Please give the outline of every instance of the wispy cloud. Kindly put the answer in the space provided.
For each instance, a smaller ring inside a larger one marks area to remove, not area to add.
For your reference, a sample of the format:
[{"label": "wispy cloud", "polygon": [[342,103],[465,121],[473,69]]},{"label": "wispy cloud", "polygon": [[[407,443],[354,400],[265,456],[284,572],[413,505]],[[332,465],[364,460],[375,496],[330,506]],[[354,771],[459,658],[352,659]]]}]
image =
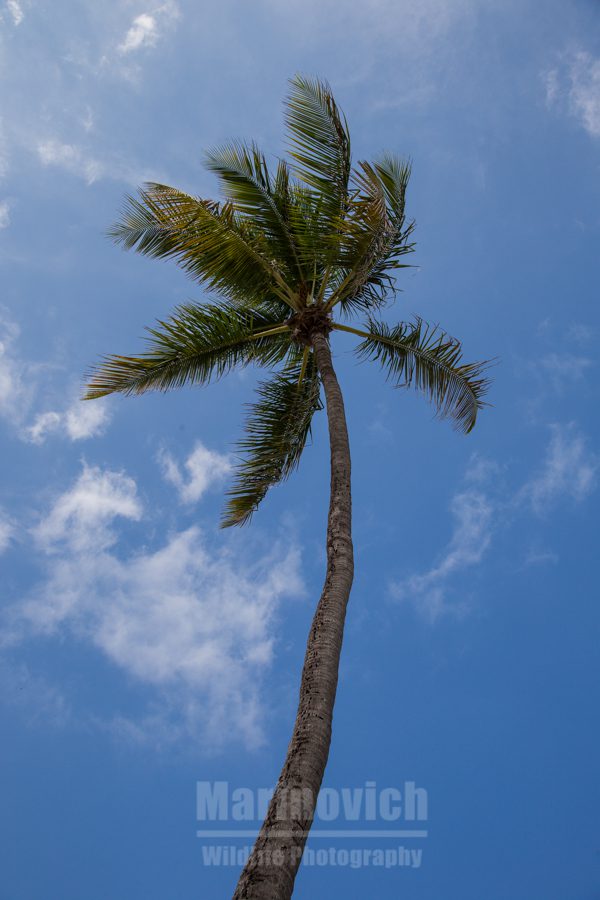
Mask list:
[{"label": "wispy cloud", "polygon": [[207,448],[198,440],[193,450],[183,464],[184,474],[178,464],[168,452],[164,451],[159,454],[159,461],[162,467],[164,476],[167,481],[174,485],[181,500],[186,503],[193,503],[198,501],[210,487],[220,484],[231,473],[232,465],[229,456]]},{"label": "wispy cloud", "polygon": [[49,138],[38,143],[37,150],[38,156],[43,166],[55,166],[84,179],[90,186],[104,174],[104,166],[100,161],[90,156],[78,145],[64,143],[54,138]]},{"label": "wispy cloud", "polygon": [[563,108],[571,115],[578,120],[581,126],[594,138],[600,138],[600,59],[582,49],[562,57],[561,65],[543,74],[546,92],[546,102],[549,107]]},{"label": "wispy cloud", "polygon": [[0,179],[3,179],[7,174],[9,167],[9,161],[8,144],[4,122],[5,121],[0,117]]},{"label": "wispy cloud", "polygon": [[65,431],[69,438],[74,441],[90,438],[102,433],[110,420],[108,407],[103,401],[84,402],[77,398],[64,413],[64,425]]},{"label": "wispy cloud", "polygon": [[109,407],[104,401],[82,402],[75,397],[65,409],[34,412],[34,407],[39,404],[39,395],[41,391],[42,373],[47,377],[48,370],[52,368],[48,363],[32,363],[23,358],[18,349],[20,330],[18,325],[0,312],[0,416],[9,424],[20,439],[35,444],[42,444],[50,434],[55,434],[73,441],[88,439],[103,433],[110,420]]},{"label": "wispy cloud", "polygon": [[391,588],[391,595],[398,600],[412,603],[429,622],[434,623],[444,614],[463,615],[469,607],[465,598],[457,599],[451,595],[451,577],[464,570],[479,563],[491,544],[493,506],[488,496],[481,491],[472,489],[456,494],[452,501],[451,508],[454,524],[450,542],[439,560],[425,573],[412,575],[402,581],[394,583]]},{"label": "wispy cloud", "polygon": [[179,17],[179,11],[177,5],[173,2],[168,2],[148,12],[144,12],[136,16],[118,47],[119,53],[125,55],[141,49],[155,47],[165,27]]},{"label": "wispy cloud", "polygon": [[404,2],[399,5],[397,0],[372,0],[366,3],[351,4],[346,8],[344,18],[340,20],[338,3],[334,0],[290,0],[285,5],[273,0],[263,0],[264,5],[273,10],[273,14],[292,17],[297,22],[300,30],[315,30],[318,36],[321,28],[314,29],[316,21],[320,26],[337,19],[339,30],[361,41],[372,39],[401,42],[403,47],[408,46],[412,53],[417,54],[419,50],[445,35],[450,28],[472,12],[476,5],[472,0],[460,0],[450,3],[445,0],[425,0],[418,4]]},{"label": "wispy cloud", "polygon": [[596,332],[592,326],[579,322],[570,324],[568,331],[568,337],[572,340],[579,344],[587,344],[594,339]]},{"label": "wispy cloud", "polygon": [[420,615],[432,625],[445,615],[462,617],[470,609],[468,600],[454,584],[461,572],[480,563],[490,547],[493,531],[497,524],[498,502],[492,498],[490,486],[499,481],[503,469],[494,461],[474,453],[469,462],[464,478],[466,485],[453,496],[450,506],[453,522],[452,534],[446,548],[431,567],[423,573],[414,574],[391,585],[391,594],[395,599],[412,604]]},{"label": "wispy cloud", "polygon": [[68,438],[73,441],[78,441],[95,437],[103,433],[110,420],[109,406],[101,400],[92,402],[83,402],[77,398],[63,411],[48,411],[38,414],[31,425],[25,428],[23,434],[26,439],[35,444],[42,444],[50,434],[59,434]]},{"label": "wispy cloud", "polygon": [[129,53],[142,47],[155,45],[158,39],[158,31],[156,19],[154,16],[145,13],[139,15],[135,18],[124,39],[118,48],[121,53]]},{"label": "wispy cloud", "polygon": [[[451,60],[458,46],[464,47],[469,39],[469,27],[478,8],[475,0],[423,0],[419,3],[403,2],[396,0],[372,0],[344,4],[341,16],[339,0],[288,0],[284,3],[274,0],[260,0],[259,5],[268,8],[270,20],[278,34],[283,20],[289,33],[292,29],[296,40],[320,49],[328,60],[329,75],[338,85],[363,83],[370,86],[372,93],[371,110],[377,112],[402,108],[426,108],[440,93],[454,69]],[[335,33],[346,49],[343,54],[332,54],[328,36]],[[399,56],[405,61],[402,80],[390,77]]]},{"label": "wispy cloud", "polygon": [[0,310],[0,417],[5,419],[11,425],[17,427],[21,426],[30,409],[34,393],[34,388],[32,380],[34,367],[23,362],[18,355],[16,347],[20,332],[19,328],[15,322],[2,315]]},{"label": "wispy cloud", "polygon": [[5,228],[9,226],[10,222],[10,205],[8,201],[0,201],[0,230]]},{"label": "wispy cloud", "polygon": [[559,557],[555,552],[536,545],[530,547],[525,558],[524,564],[525,566],[538,565],[544,565],[549,563],[554,564],[558,563]]},{"label": "wispy cloud", "polygon": [[595,362],[590,358],[570,353],[558,353],[554,352],[541,357],[535,366],[545,383],[550,383],[556,393],[561,393],[567,387],[583,379]]},{"label": "wispy cloud", "polygon": [[[504,471],[496,462],[474,455],[465,474],[466,490],[460,489],[451,500],[453,523],[452,534],[447,546],[430,568],[390,584],[390,593],[393,598],[411,604],[432,625],[445,615],[462,616],[469,611],[469,603],[460,575],[466,570],[479,564],[488,552],[495,533],[505,529],[519,517],[546,515],[560,501],[582,502],[596,489],[600,459],[589,447],[586,438],[573,422],[565,425],[554,424],[541,463],[529,479],[512,491],[505,483]],[[538,565],[558,562],[558,555],[551,549],[537,545],[530,546],[522,565]]]},{"label": "wispy cloud", "polygon": [[212,748],[234,739],[252,747],[261,743],[264,712],[261,697],[261,680],[273,658],[274,618],[281,598],[302,593],[298,548],[274,544],[268,552],[248,557],[238,545],[235,558],[225,549],[212,547],[197,527],[173,533],[157,548],[117,553],[118,522],[139,522],[145,514],[134,480],[124,473],[86,466],[72,486],[56,499],[32,533],[36,544],[46,556],[45,577],[24,601],[9,609],[3,639],[14,651],[30,637],[44,635],[47,639],[72,640],[89,644],[129,677],[153,689],[153,704],[136,718],[118,714],[109,726],[127,738],[163,742],[192,734]]},{"label": "wispy cloud", "polygon": [[589,449],[585,436],[577,429],[574,423],[566,425],[555,424],[551,426],[551,436],[541,468],[519,491],[517,497],[518,501],[528,503],[537,514],[546,513],[552,505],[561,499],[567,498],[577,502],[584,500],[596,487],[599,462],[598,456]]},{"label": "wispy cloud", "polygon": [[137,487],[134,480],[120,472],[108,471],[84,465],[83,471],[72,487],[57,499],[49,512],[33,530],[34,537],[46,550],[53,551],[63,542],[78,551],[92,551],[105,549],[113,544],[116,537],[110,527],[116,517],[138,521],[142,514],[142,507],[137,495]]},{"label": "wispy cloud", "polygon": [[12,20],[13,24],[17,27],[22,23],[24,16],[23,9],[18,0],[7,0],[6,4],[6,8]]},{"label": "wispy cloud", "polygon": [[7,550],[13,537],[14,531],[14,525],[10,518],[0,509],[0,554]]},{"label": "wispy cloud", "polygon": [[594,137],[600,137],[600,58],[596,58],[586,52],[578,52],[571,66],[571,87],[569,95],[572,112],[579,120],[588,133]]},{"label": "wispy cloud", "polygon": [[595,332],[590,326],[582,323],[572,323],[567,327],[558,325],[547,317],[537,325],[536,335],[541,345],[536,355],[518,358],[515,362],[520,378],[526,377],[527,382],[536,387],[519,398],[519,402],[527,411],[527,417],[530,421],[535,418],[539,424],[544,424],[548,421],[547,412],[543,413],[549,402],[555,407],[557,397],[563,397],[568,393],[575,396],[577,392],[587,392],[592,386],[597,362],[591,353],[591,341]]}]

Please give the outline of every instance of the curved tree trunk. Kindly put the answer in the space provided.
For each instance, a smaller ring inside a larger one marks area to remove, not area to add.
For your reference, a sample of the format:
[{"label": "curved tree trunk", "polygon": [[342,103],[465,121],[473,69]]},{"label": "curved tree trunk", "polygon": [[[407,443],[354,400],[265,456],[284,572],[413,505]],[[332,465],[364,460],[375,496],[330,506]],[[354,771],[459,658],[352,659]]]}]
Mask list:
[{"label": "curved tree trunk", "polygon": [[295,878],[311,824],[329,753],[331,730],[346,609],[353,579],[353,550],[351,532],[350,454],[343,399],[333,366],[328,338],[322,333],[313,333],[312,343],[325,394],[329,429],[331,462],[331,483],[327,535],[327,571],[323,589],[310,630],[301,682],[298,711],[284,766],[252,853],[240,877],[232,900],[288,900],[292,894]]}]

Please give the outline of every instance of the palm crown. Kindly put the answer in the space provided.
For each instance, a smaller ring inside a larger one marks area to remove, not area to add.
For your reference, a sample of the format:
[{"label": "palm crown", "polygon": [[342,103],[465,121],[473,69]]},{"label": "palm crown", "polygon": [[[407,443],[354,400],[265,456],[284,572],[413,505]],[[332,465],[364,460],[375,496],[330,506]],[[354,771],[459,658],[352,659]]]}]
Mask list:
[{"label": "palm crown", "polygon": [[[207,153],[205,165],[219,177],[226,200],[220,203],[195,197],[163,184],[151,183],[127,201],[119,222],[109,232],[118,243],[153,257],[173,257],[186,272],[217,295],[218,303],[185,304],[151,330],[148,350],[135,357],[110,355],[91,373],[86,400],[117,392],[136,395],[152,389],[165,390],[187,384],[205,384],[239,366],[255,363],[272,371],[260,385],[246,424],[246,435],[239,445],[243,455],[222,521],[224,526],[246,523],[271,486],[287,477],[297,465],[310,432],[313,414],[321,407],[319,378],[310,335],[340,330],[359,336],[358,356],[378,360],[396,385],[413,386],[428,394],[440,415],[452,418],[460,431],[472,430],[488,384],[482,363],[464,364],[459,342],[418,320],[391,326],[377,318],[378,311],[394,294],[393,270],[407,266],[402,259],[413,250],[413,223],[405,218],[405,197],[411,166],[391,154],[352,166],[347,123],[326,83],[298,76],[293,79],[285,110],[291,161],[279,160],[273,171],[255,144],[232,143]],[[352,316],[363,316],[363,328],[343,324]]]}]

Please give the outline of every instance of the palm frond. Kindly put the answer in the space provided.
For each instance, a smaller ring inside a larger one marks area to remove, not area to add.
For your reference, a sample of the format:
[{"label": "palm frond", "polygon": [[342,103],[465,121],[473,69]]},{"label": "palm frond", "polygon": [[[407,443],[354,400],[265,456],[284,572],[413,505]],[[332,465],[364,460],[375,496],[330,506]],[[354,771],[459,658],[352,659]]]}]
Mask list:
[{"label": "palm frond", "polygon": [[284,360],[290,349],[290,331],[277,315],[232,307],[228,305],[189,305],[180,306],[167,321],[159,322],[159,327],[148,329],[151,336],[149,350],[136,357],[110,355],[91,374],[84,399],[95,399],[117,391],[126,395],[140,394],[152,389],[164,391],[188,384],[205,384],[222,376],[236,366],[255,362],[263,366],[270,366]]},{"label": "palm frond", "polygon": [[372,164],[362,160],[353,172],[352,181],[354,189],[349,201],[346,216],[339,229],[339,266],[328,302],[330,308],[338,304],[344,314],[379,307],[395,289],[391,270],[405,267],[400,258],[414,250],[414,244],[409,241],[415,223],[405,223],[404,210],[406,188],[410,174],[410,165],[394,157],[387,156]]},{"label": "palm frond", "polygon": [[299,258],[309,289],[309,294],[314,294],[316,285],[320,282],[321,275],[331,264],[337,248],[334,244],[332,235],[324,224],[324,211],[325,205],[323,199],[305,186],[297,182],[290,186],[289,226],[294,238]]},{"label": "palm frond", "polygon": [[288,226],[289,208],[289,174],[286,163],[281,161],[278,166],[275,178],[271,177],[265,157],[255,145],[247,146],[239,142],[234,142],[212,150],[206,154],[205,161],[207,168],[219,177],[225,194],[236,210],[258,225],[274,247],[277,258],[286,263],[287,273],[294,281],[303,280],[303,273],[299,263],[296,247]]},{"label": "palm frond", "polygon": [[377,174],[384,190],[391,217],[396,220],[404,218],[406,192],[411,173],[411,163],[393,154],[384,154],[374,162],[373,167]]},{"label": "palm frond", "polygon": [[137,197],[128,197],[119,220],[108,233],[112,238],[127,249],[135,249],[142,254],[158,258],[175,258],[181,267],[191,276],[228,299],[243,303],[250,298],[259,298],[268,293],[276,295],[293,307],[293,294],[287,286],[267,240],[257,223],[242,221],[230,202],[223,205],[196,198],[169,186],[149,182]]},{"label": "palm frond", "polygon": [[258,389],[259,401],[250,405],[250,412],[246,425],[246,437],[237,445],[246,458],[238,467],[235,483],[229,492],[229,498],[222,522],[223,527],[247,523],[271,486],[287,478],[297,466],[308,437],[314,412],[321,408],[319,378],[313,354],[307,350],[284,370],[261,384]]},{"label": "palm frond", "polygon": [[291,155],[296,162],[295,172],[302,181],[319,194],[323,201],[323,214],[326,221],[332,222],[344,212],[351,166],[350,139],[346,120],[336,104],[329,86],[326,82],[297,75],[290,81],[291,90],[286,102],[286,122],[290,137]]},{"label": "palm frond", "polygon": [[391,327],[384,323],[369,320],[367,332],[338,325],[341,330],[347,330],[366,338],[356,349],[360,357],[378,360],[397,387],[413,387],[427,394],[436,407],[438,416],[451,418],[458,430],[468,434],[474,427],[479,410],[487,405],[483,400],[489,386],[489,379],[483,375],[490,362],[468,364],[462,363],[462,348],[460,343],[436,327],[429,326],[419,318],[413,323],[402,323]]}]

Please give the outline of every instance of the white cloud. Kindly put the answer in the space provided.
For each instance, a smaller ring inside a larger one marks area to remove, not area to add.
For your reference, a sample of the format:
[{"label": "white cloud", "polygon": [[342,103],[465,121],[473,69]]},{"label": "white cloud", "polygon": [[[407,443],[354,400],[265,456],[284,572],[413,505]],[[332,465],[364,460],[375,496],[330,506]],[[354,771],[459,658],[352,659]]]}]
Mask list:
[{"label": "white cloud", "polygon": [[0,201],[0,230],[5,228],[9,226],[10,222],[10,206],[8,201]]},{"label": "white cloud", "polygon": [[580,344],[585,344],[590,342],[595,336],[595,331],[593,327],[583,323],[572,323],[569,328],[568,333],[568,337],[572,340]]},{"label": "white cloud", "polygon": [[168,2],[150,12],[141,13],[135,17],[122,42],[117,48],[120,54],[125,55],[140,49],[155,46],[161,36],[161,30],[169,21],[178,18],[179,14],[177,5],[173,2]]},{"label": "white cloud", "polygon": [[0,179],[2,179],[6,176],[9,167],[8,162],[9,164],[7,141],[5,133],[5,129],[2,118],[0,118]]},{"label": "white cloud", "polygon": [[119,472],[103,471],[99,468],[84,466],[83,471],[72,488],[59,497],[48,514],[34,530],[35,537],[47,550],[54,550],[56,544],[65,541],[78,550],[106,548],[114,542],[114,534],[108,527],[117,516],[139,521],[143,512],[138,496],[135,481]]},{"label": "white cloud", "polygon": [[60,428],[62,421],[62,417],[59,413],[52,411],[38,414],[34,420],[33,424],[24,429],[24,434],[27,440],[33,443],[38,444],[43,443],[49,433],[55,432]]},{"label": "white cloud", "polygon": [[393,584],[391,590],[392,595],[399,600],[413,603],[419,612],[432,623],[444,614],[462,615],[466,610],[466,601],[448,601],[449,588],[448,580],[457,573],[480,562],[491,542],[493,506],[488,496],[480,490],[467,490],[454,496],[451,507],[454,520],[453,534],[446,550],[437,564],[425,573],[412,575],[400,582]]},{"label": "white cloud", "polygon": [[[55,138],[49,138],[44,140],[34,141],[38,158],[44,166],[54,166],[84,180],[89,186],[101,179],[109,179],[128,183],[137,187],[140,182],[156,179],[158,175],[157,170],[134,163],[117,153],[111,152],[104,153],[102,159],[90,153],[79,145],[65,143]],[[93,117],[86,116],[80,124],[89,132],[93,127]]]},{"label": "white cloud", "polygon": [[559,72],[555,69],[542,73],[542,78],[545,84],[546,92],[546,102],[548,106],[552,106],[557,99],[560,92],[560,87],[558,73]]},{"label": "white cloud", "polygon": [[20,439],[40,445],[50,433],[57,433],[74,441],[82,440],[101,434],[110,420],[109,409],[104,400],[83,403],[77,398],[63,411],[51,410],[36,414],[31,424],[26,424],[40,388],[40,372],[49,368],[48,364],[32,364],[23,359],[18,352],[17,347],[20,330],[16,323],[2,315],[0,309],[0,417],[14,428]]},{"label": "white cloud", "polygon": [[94,127],[94,114],[90,106],[86,105],[84,114],[81,118],[81,123],[85,131],[88,132],[92,131]]},{"label": "white cloud", "polygon": [[556,564],[559,559],[558,555],[553,551],[541,547],[531,546],[527,554],[524,562],[525,566],[532,565]]},{"label": "white cloud", "polygon": [[21,360],[16,352],[15,347],[20,331],[17,325],[7,318],[3,318],[0,311],[0,417],[4,418],[8,423],[16,427],[20,426],[26,416],[31,404],[34,392],[33,375],[33,367],[28,365]]},{"label": "white cloud", "polygon": [[439,37],[443,37],[452,26],[462,21],[474,8],[473,0],[456,0],[450,4],[447,0],[423,0],[418,4],[393,0],[368,0],[368,2],[347,4],[342,18],[337,0],[289,0],[284,4],[271,0],[263,0],[273,15],[286,16],[293,19],[300,31],[313,31],[318,37],[327,25],[336,22],[339,31],[361,41],[372,39],[401,43],[403,48],[407,47],[410,52],[416,54]]},{"label": "white cloud", "polygon": [[87,184],[91,185],[104,174],[104,165],[98,160],[87,156],[80,146],[72,144],[67,144],[53,138],[38,142],[37,149],[38,157],[44,166],[55,166],[61,168],[74,175],[84,178]]},{"label": "white cloud", "polygon": [[7,0],[6,7],[12,19],[15,26],[19,26],[22,22],[24,18],[24,14],[21,6],[18,0]]},{"label": "white cloud", "polygon": [[11,542],[14,532],[14,526],[11,520],[0,510],[0,554],[7,550]]},{"label": "white cloud", "polygon": [[158,38],[158,32],[156,20],[154,16],[147,14],[141,14],[136,17],[128,31],[123,42],[118,48],[121,53],[127,53],[145,46],[154,46]]},{"label": "white cloud", "polygon": [[599,463],[598,457],[588,449],[586,439],[576,428],[573,422],[565,426],[556,424],[551,426],[552,436],[548,445],[544,462],[539,473],[523,486],[518,495],[518,500],[528,502],[536,513],[544,513],[555,502],[565,497],[578,501],[585,499],[596,487],[596,475]]},{"label": "white cloud", "polygon": [[586,51],[580,50],[564,57],[560,66],[542,74],[546,90],[546,102],[549,107],[556,106],[562,108],[579,121],[580,125],[593,137],[600,138],[600,58],[596,58]]},{"label": "white cloud", "polygon": [[229,456],[210,450],[198,441],[192,452],[185,461],[184,465],[187,475],[182,474],[180,467],[169,453],[163,451],[159,456],[159,460],[162,466],[164,477],[175,486],[181,500],[186,503],[197,502],[210,487],[220,484],[231,472],[232,466]]},{"label": "white cloud", "polygon": [[465,480],[471,484],[475,484],[481,486],[497,478],[502,473],[503,469],[496,461],[480,455],[476,452],[471,455],[465,475]]},{"label": "white cloud", "polygon": [[48,411],[38,414],[32,424],[23,430],[24,438],[34,444],[42,444],[50,433],[59,433],[74,441],[84,440],[102,434],[110,420],[109,406],[102,400],[84,402],[76,398],[64,412]]},{"label": "white cloud", "polygon": [[[473,0],[422,0],[418,3],[401,0],[366,0],[341,4],[338,0],[259,0],[259,5],[266,7],[272,27],[279,33],[283,27],[293,35],[298,45],[317,47],[322,55],[328,59],[327,76],[338,90],[350,87],[354,94],[361,83],[369,90],[369,110],[376,115],[399,109],[423,110],[430,106],[456,75],[458,57],[468,51],[472,38],[472,28],[480,6]],[[345,48],[344,54],[331,54],[327,36],[335,33]],[[397,60],[403,59],[402,78],[397,77]]]},{"label": "white cloud", "polygon": [[164,742],[192,735],[214,748],[234,738],[254,747],[262,740],[261,677],[273,660],[274,618],[281,598],[302,593],[298,549],[275,545],[265,554],[241,554],[238,542],[235,557],[225,549],[212,547],[197,527],[173,534],[156,550],[117,552],[116,519],[139,521],[143,513],[135,482],[123,473],[86,467],[71,488],[60,495],[34,531],[34,539],[46,553],[46,578],[25,600],[9,612],[3,640],[14,647],[35,635],[90,644],[132,680],[153,688],[151,708],[133,720],[117,713],[109,727],[128,738]]},{"label": "white cloud", "polygon": [[571,87],[569,97],[571,110],[591,136],[600,138],[600,59],[592,57],[588,52],[578,52],[571,66]]},{"label": "white cloud", "polygon": [[[588,448],[585,436],[572,424],[551,426],[551,435],[540,470],[519,488],[511,490],[503,482],[503,468],[493,461],[482,458],[476,454],[471,458],[465,477],[469,488],[454,495],[451,506],[454,522],[452,537],[438,561],[425,572],[414,574],[390,586],[390,594],[398,600],[412,603],[430,623],[435,623],[443,614],[464,615],[468,610],[468,602],[464,599],[457,600],[453,580],[464,570],[480,563],[489,549],[494,532],[509,526],[519,515],[547,513],[553,504],[565,499],[581,502],[596,489],[600,459]],[[552,548],[530,546],[524,560],[525,565],[557,562],[558,558]]]},{"label": "white cloud", "polygon": [[76,400],[66,411],[64,419],[66,432],[70,439],[74,441],[85,439],[101,434],[109,420],[108,406],[102,400],[86,401]]},{"label": "white cloud", "polygon": [[541,358],[536,365],[545,382],[550,382],[555,391],[559,393],[567,386],[584,378],[586,373],[594,364],[593,359],[568,353],[560,353],[553,352]]}]

